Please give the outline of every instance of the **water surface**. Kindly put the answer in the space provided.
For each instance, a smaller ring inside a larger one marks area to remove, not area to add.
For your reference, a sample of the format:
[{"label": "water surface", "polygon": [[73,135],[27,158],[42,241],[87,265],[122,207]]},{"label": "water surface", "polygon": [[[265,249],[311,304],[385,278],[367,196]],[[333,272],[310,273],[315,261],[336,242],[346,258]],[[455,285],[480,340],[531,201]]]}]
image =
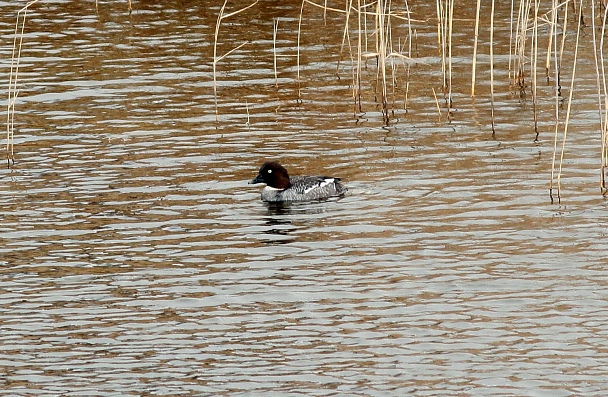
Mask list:
[{"label": "water surface", "polygon": [[[374,100],[375,63],[366,68],[363,111],[353,114],[350,64],[337,68],[343,32],[343,16],[307,7],[302,39],[301,82],[296,81],[295,47],[300,2],[264,2],[225,23],[221,32],[221,53],[251,41],[218,64],[218,118],[213,93],[213,36],[219,6],[190,1],[135,2],[130,17],[125,2],[104,3],[62,0],[38,4],[29,17],[21,69],[22,85],[16,113],[16,164],[1,171],[0,280],[0,394],[14,396],[144,395],[461,396],[602,396],[608,387],[606,234],[608,230],[606,203],[599,192],[599,136],[593,64],[583,62],[568,139],[561,204],[551,204],[548,189],[553,146],[552,102],[549,85],[540,94],[540,138],[535,140],[531,99],[521,99],[504,78],[497,80],[496,135],[492,137],[487,72],[481,71],[476,102],[468,97],[473,10],[459,10],[453,120],[436,110],[432,89],[441,92],[433,5],[410,4],[417,17],[419,63],[412,65],[407,110],[398,106],[388,128]],[[341,176],[350,190],[343,199],[272,207],[259,201],[260,186],[246,185],[266,158],[280,159],[293,173]],[[7,71],[17,2],[0,2],[3,70]],[[277,81],[273,69],[272,18],[279,18]],[[497,9],[504,21],[508,20],[508,4]],[[496,39],[508,46],[508,35]]]}]

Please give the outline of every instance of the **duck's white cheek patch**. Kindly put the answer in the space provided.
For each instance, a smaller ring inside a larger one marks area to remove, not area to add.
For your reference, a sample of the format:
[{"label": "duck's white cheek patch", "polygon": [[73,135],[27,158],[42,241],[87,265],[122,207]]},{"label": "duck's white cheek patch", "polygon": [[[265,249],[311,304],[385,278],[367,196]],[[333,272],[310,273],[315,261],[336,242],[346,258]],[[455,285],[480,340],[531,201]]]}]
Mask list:
[{"label": "duck's white cheek patch", "polygon": [[322,188],[333,183],[334,182],[334,178],[328,178],[318,183],[320,184],[311,187],[307,189],[305,189],[304,193],[307,193],[315,189]]}]

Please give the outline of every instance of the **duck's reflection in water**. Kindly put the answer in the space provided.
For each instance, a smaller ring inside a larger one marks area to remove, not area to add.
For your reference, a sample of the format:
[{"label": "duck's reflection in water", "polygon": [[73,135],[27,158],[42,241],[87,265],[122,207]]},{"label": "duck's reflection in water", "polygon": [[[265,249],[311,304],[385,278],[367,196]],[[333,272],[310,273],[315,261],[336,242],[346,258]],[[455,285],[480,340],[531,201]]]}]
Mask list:
[{"label": "duck's reflection in water", "polygon": [[290,203],[286,202],[276,203],[266,203],[268,214],[264,219],[268,229],[264,231],[265,236],[264,243],[269,244],[285,244],[295,241],[296,237],[293,232],[307,226],[306,224],[316,218],[309,215],[325,213],[327,210],[327,206],[323,205],[324,201],[318,201],[314,202],[300,202]]}]

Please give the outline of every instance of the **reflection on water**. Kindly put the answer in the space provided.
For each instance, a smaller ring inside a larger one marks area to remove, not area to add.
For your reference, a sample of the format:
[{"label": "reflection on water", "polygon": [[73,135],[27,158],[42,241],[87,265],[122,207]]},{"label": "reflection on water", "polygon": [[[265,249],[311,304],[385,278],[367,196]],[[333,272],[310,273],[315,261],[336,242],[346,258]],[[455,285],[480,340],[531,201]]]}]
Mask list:
[{"label": "reflection on water", "polygon": [[273,204],[269,204],[269,216],[265,220],[265,225],[269,228],[262,233],[266,238],[265,243],[270,244],[286,244],[294,241],[294,237],[290,237],[291,232],[297,231],[297,226],[293,225],[289,219],[285,219],[290,213],[290,208],[287,206]]},{"label": "reflection on water", "polygon": [[[399,112],[388,129],[373,103],[353,120],[348,74],[335,78],[335,64],[344,33],[311,11],[303,39],[303,101],[297,101],[290,50],[300,3],[261,4],[252,15],[239,17],[223,31],[226,46],[243,41],[243,31],[255,28],[262,35],[220,64],[220,118],[216,124],[211,72],[212,40],[217,8],[193,2],[134,3],[133,16],[127,17],[124,4],[99,3],[67,0],[40,4],[31,16],[22,69],[23,85],[17,107],[16,167],[1,171],[0,278],[0,383],[6,395],[331,395],[390,396],[501,395],[602,396],[606,389],[608,287],[605,261],[607,225],[606,204],[594,184],[597,176],[597,110],[585,82],[595,78],[583,66],[576,122],[571,125],[563,183],[565,200],[561,206],[548,204],[548,175],[552,158],[552,126],[541,102],[541,137],[535,143],[530,106],[506,94],[497,98],[497,135],[492,139],[488,104],[467,99],[468,82],[459,82],[453,123],[438,118],[430,87],[438,80],[431,67],[414,67],[409,112]],[[273,206],[260,201],[260,188],[247,185],[264,159],[276,158],[303,175],[325,172],[340,176],[350,191],[343,199]],[[272,59],[272,16],[282,17],[280,87],[275,89]],[[421,22],[418,47],[421,57],[436,50],[435,27]],[[15,3],[0,2],[3,32],[12,32]],[[462,32],[473,28],[463,19]],[[1,51],[9,59],[8,43]]]}]

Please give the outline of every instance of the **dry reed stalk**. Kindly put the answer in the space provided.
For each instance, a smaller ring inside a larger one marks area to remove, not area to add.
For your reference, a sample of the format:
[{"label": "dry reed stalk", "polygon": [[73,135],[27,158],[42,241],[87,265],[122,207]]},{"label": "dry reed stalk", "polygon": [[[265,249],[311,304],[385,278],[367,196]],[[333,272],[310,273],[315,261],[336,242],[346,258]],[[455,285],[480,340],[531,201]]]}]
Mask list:
[{"label": "dry reed stalk", "polygon": [[[353,0],[349,0],[345,10],[330,8],[327,5],[327,0],[325,2],[323,6],[317,4],[308,0],[304,0],[311,5],[323,8],[323,18],[325,23],[327,23],[327,10],[345,14],[345,21],[342,40],[338,60],[336,67],[336,73],[338,76],[342,61],[345,47],[348,48],[351,62],[351,65],[354,65],[354,60],[352,50],[350,43],[350,23],[351,11],[353,8],[352,4]],[[356,113],[357,91],[357,85],[353,84],[353,98],[355,98],[355,108],[354,113]],[[356,68],[351,68],[353,75],[353,83],[356,79],[355,74]],[[349,46],[345,44],[349,42]]]},{"label": "dry reed stalk", "polygon": [[438,120],[441,121],[441,115],[442,117],[441,110],[438,99],[436,93],[435,89],[432,87],[431,86],[433,94],[435,101],[435,102],[439,117]]},{"label": "dry reed stalk", "polygon": [[[476,15],[474,35],[473,55],[472,62],[472,66],[471,89],[471,97],[475,96],[476,69],[478,42],[479,30],[480,14],[481,0],[477,0]],[[492,41],[489,42],[492,43]]]},{"label": "dry reed stalk", "polygon": [[528,23],[530,8],[530,0],[522,0],[519,5],[514,44],[515,49],[514,50],[515,57],[514,66],[513,83],[519,87],[520,93],[523,96],[525,92],[525,74],[526,56],[525,52],[526,46],[528,27]]},{"label": "dry reed stalk", "polygon": [[[357,61],[355,70],[353,72],[353,96],[355,108],[354,109],[354,113],[361,113],[362,111],[361,95],[362,91],[362,70],[363,42],[362,37],[367,38],[366,34],[361,34],[363,28],[367,29],[366,20],[366,14],[364,13],[358,12],[357,25],[358,23],[357,48]],[[362,10],[361,0],[358,0],[357,5],[357,10]]]},{"label": "dry reed stalk", "polygon": [[[387,4],[382,0],[378,0],[376,3],[376,45],[376,49],[378,56],[378,74],[377,78],[379,78],[381,89],[381,97],[382,111],[385,124],[388,125],[389,119],[388,113],[387,88],[386,64],[387,62],[387,46],[389,42],[387,38],[387,30],[390,30],[390,17],[385,21]],[[381,78],[378,77],[381,74]]]},{"label": "dry reed stalk", "polygon": [[[517,9],[517,14],[514,9],[512,12],[511,20],[516,19],[515,28],[512,32],[512,60],[510,60],[510,68],[512,71],[512,84],[517,86],[518,74],[518,61],[519,49],[520,33],[521,15],[523,7],[522,0],[521,0]],[[513,18],[515,14],[518,16]]]},{"label": "dry reed stalk", "polygon": [[307,0],[303,0],[301,4],[299,17],[298,24],[297,40],[296,57],[296,74],[297,92],[297,96],[299,101],[301,100],[300,69],[300,54],[301,32],[302,21],[304,6],[304,4],[308,2]]},{"label": "dry reed stalk", "polygon": [[452,86],[452,59],[453,61],[452,52],[453,22],[454,8],[454,4],[455,0],[448,0],[449,4],[448,29],[448,52],[449,66],[448,80],[449,82],[447,103],[448,105],[448,118],[450,121],[452,117],[452,113],[451,111],[453,103]]},{"label": "dry reed stalk", "polygon": [[409,91],[410,77],[410,66],[411,65],[407,64],[406,75],[406,83],[404,101],[404,110],[407,115],[408,109],[408,105],[407,107]]},{"label": "dry reed stalk", "polygon": [[[7,108],[7,135],[6,139],[7,167],[9,168],[15,162],[14,151],[14,132],[15,104],[19,93],[18,86],[18,74],[24,35],[24,31],[28,8],[40,0],[32,0],[18,11],[15,24],[14,38],[9,76]],[[22,17],[21,25],[18,23]]]},{"label": "dry reed stalk", "polygon": [[[606,31],[606,26],[608,15],[608,8],[603,1],[604,7],[604,11],[602,21],[601,39],[600,40],[599,49],[596,45],[595,30],[595,26],[593,26],[593,39],[595,51],[596,70],[598,89],[598,106],[600,114],[601,138],[601,157],[600,188],[603,195],[608,194],[608,189],[606,186],[606,169],[608,162],[608,90],[606,82],[607,78],[606,74],[604,54],[603,50]],[[595,21],[594,13],[592,20]],[[601,76],[601,86],[600,83],[600,74]],[[592,5],[592,10],[595,8]],[[598,51],[599,53],[599,61],[598,58]]]},{"label": "dry reed stalk", "polygon": [[558,70],[557,68],[558,73],[556,77],[560,91],[561,96],[561,72],[562,68],[561,66],[563,58],[564,50],[565,46],[566,36],[565,32],[567,31],[568,17],[568,7],[564,7],[564,12],[562,32],[562,38],[560,47],[558,55]]},{"label": "dry reed stalk", "polygon": [[[553,58],[555,71],[554,86],[554,116],[555,120],[554,125],[554,131],[553,154],[552,159],[549,192],[551,203],[554,203],[553,190],[553,183],[555,176],[555,165],[559,132],[560,119],[559,118],[560,98],[561,94],[559,74],[560,74],[560,66],[558,58],[557,43],[557,39],[552,42],[554,47],[553,52]],[[553,23],[556,27],[556,32],[557,30],[558,17],[556,0],[554,0],[554,8],[555,12],[553,16]]]},{"label": "dry reed stalk", "polygon": [[296,57],[296,73],[297,75],[296,80],[298,88],[298,99],[301,99],[300,60],[300,52],[301,34],[301,30],[303,17],[304,5],[307,4],[323,9],[324,13],[328,10],[339,12],[347,12],[342,10],[328,7],[325,1],[325,5],[320,5],[309,0],[303,0],[300,6],[300,10],[298,23]]},{"label": "dry reed stalk", "polygon": [[[324,18],[326,18],[326,12],[331,11],[345,14],[345,22],[337,69],[339,71],[342,60],[345,47],[348,48],[352,66],[352,78],[353,82],[352,93],[354,101],[354,115],[362,111],[362,72],[364,65],[363,58],[375,57],[378,61],[379,66],[382,62],[378,59],[381,57],[380,51],[370,54],[366,54],[367,42],[367,14],[377,15],[377,12],[372,12],[365,10],[369,7],[374,6],[379,7],[376,3],[366,4],[364,0],[358,0],[355,6],[352,0],[347,1],[346,9],[342,10],[328,7],[326,2],[323,4],[318,4],[310,0],[303,0],[301,4],[298,28],[297,55],[297,74],[298,88],[300,81],[300,55],[301,29],[305,3],[323,9]],[[351,16],[353,12],[357,14],[357,57],[355,61],[350,43],[350,26]],[[379,33],[377,26],[376,28],[377,36],[382,35],[383,31]],[[379,23],[375,17],[374,22]],[[377,40],[375,45],[378,46]],[[300,96],[300,90],[298,92]]]},{"label": "dry reed stalk", "polygon": [[532,35],[532,52],[533,50],[532,59],[532,92],[533,112],[534,128],[536,136],[535,140],[538,140],[539,133],[538,126],[537,101],[537,77],[538,55],[538,29],[539,7],[539,0],[534,0],[534,13]]},{"label": "dry reed stalk", "polygon": [[412,24],[411,13],[408,2],[405,0],[405,12],[407,16],[408,38],[408,51],[407,53],[409,58],[413,57],[412,56]]},{"label": "dry reed stalk", "polygon": [[[394,106],[396,94],[397,82],[397,59],[404,63],[413,59],[409,56],[403,55],[401,46],[398,45],[397,52],[393,50],[392,25],[392,19],[407,21],[408,26],[409,42],[408,52],[411,53],[412,41],[411,19],[409,9],[406,12],[406,16],[402,16],[391,10],[392,5],[390,1],[386,1],[380,11],[376,13],[376,19],[380,21],[378,29],[378,40],[377,49],[379,56],[379,71],[383,77],[380,81],[382,85],[383,96],[382,100],[383,104],[383,111],[385,118],[385,122],[387,126],[390,119],[388,105],[388,88],[386,76],[386,68],[390,66],[392,82],[391,88],[393,95],[392,103],[393,107],[390,113],[394,115]],[[409,65],[407,69],[408,86],[409,84]]]},{"label": "dry reed stalk", "polygon": [[508,60],[509,58],[508,66],[509,80],[514,79],[514,76],[512,75],[513,69],[513,52],[514,44],[513,46],[514,34],[513,28],[514,12],[514,1],[516,0],[511,0],[510,17],[509,30],[510,34],[509,37],[509,55]]},{"label": "dry reed stalk", "polygon": [[363,0],[363,5],[359,10],[359,11],[363,16],[364,23],[363,25],[365,30],[364,34],[364,38],[365,46],[364,44],[365,51],[366,53],[371,51],[370,50],[369,36],[373,36],[373,32],[372,35],[368,34],[368,18],[369,14],[374,14],[373,12],[371,13],[365,12],[368,7],[372,8],[375,2],[376,1],[372,1],[371,4],[367,4],[366,0]]},{"label": "dry reed stalk", "polygon": [[[392,18],[408,20],[409,16],[405,17],[399,16],[392,11],[392,4],[390,0],[380,0],[375,3],[375,11],[370,14],[374,17],[375,31],[375,53],[368,55],[376,57],[378,66],[377,75],[377,82],[380,86],[381,97],[379,100],[382,106],[382,111],[385,124],[388,125],[390,119],[388,103],[388,93],[389,87],[387,73],[387,68],[390,68],[392,85],[391,88],[393,95],[393,106],[394,108],[395,92],[397,82],[395,58],[406,59],[410,59],[399,52],[393,51],[392,26]],[[366,11],[363,15],[367,15]]]},{"label": "dry reed stalk", "polygon": [[[344,49],[348,47],[351,63],[351,65],[355,63],[352,54],[352,50],[350,45],[350,19],[351,13],[344,10],[345,16],[345,22],[343,30],[343,34],[338,60],[336,67],[336,73],[340,73],[339,72],[343,57]],[[350,10],[352,7],[352,0],[350,0],[350,4],[346,7]],[[326,24],[326,10],[324,7],[324,20]],[[347,47],[346,43],[349,43]]]},{"label": "dry reed stalk", "polygon": [[600,190],[602,194],[604,194],[605,188],[605,179],[604,174],[605,164],[603,160],[604,156],[604,135],[605,137],[602,101],[602,91],[600,81],[600,75],[597,42],[595,20],[595,0],[591,0],[592,41],[594,50],[594,58],[596,70],[596,82],[598,93],[598,111],[600,118],[601,147],[601,158],[600,181]]},{"label": "dry reed stalk", "polygon": [[557,0],[552,0],[552,5],[550,13],[551,13],[551,17],[549,25],[549,33],[547,49],[547,53],[545,65],[545,70],[547,78],[549,80],[551,62],[552,48],[554,39],[554,35],[557,34],[557,25],[556,21],[557,15],[557,6],[558,8]]},{"label": "dry reed stalk", "polygon": [[436,4],[438,23],[438,31],[439,35],[438,40],[440,46],[443,81],[443,91],[444,97],[448,110],[448,120],[451,120],[452,114],[451,110],[452,106],[452,42],[453,20],[453,14],[454,0],[441,0],[437,0]]},{"label": "dry reed stalk", "polygon": [[602,23],[602,37],[600,46],[601,50],[600,55],[601,55],[602,77],[604,96],[604,105],[603,126],[602,131],[603,135],[602,144],[602,162],[603,166],[602,171],[602,179],[604,191],[603,192],[604,196],[607,192],[607,188],[605,183],[606,165],[608,162],[608,90],[606,86],[606,80],[605,61],[603,52],[604,44],[604,39],[606,36],[606,25],[608,21],[608,7],[605,1],[604,4],[604,15]]},{"label": "dry reed stalk", "polygon": [[[362,112],[361,94],[362,90],[362,68],[363,62],[362,57],[363,53],[362,44],[362,38],[367,36],[361,33],[366,27],[363,19],[365,14],[358,11],[366,5],[361,5],[361,0],[357,0],[357,4],[356,9],[353,5],[353,0],[349,0],[345,12],[345,23],[343,31],[343,36],[340,50],[340,54],[337,66],[337,71],[339,70],[341,63],[342,56],[345,46],[347,46],[352,66],[351,70],[353,85],[352,84],[353,110],[353,115],[355,118],[357,114]],[[355,10],[357,14],[357,32],[357,59],[355,61],[350,43],[350,27],[351,15]]]},{"label": "dry reed stalk", "polygon": [[[413,44],[412,25],[411,14],[408,2],[409,1],[405,0],[405,5],[406,9],[405,11],[407,16],[408,36],[408,50],[407,54],[410,59],[412,58],[412,48]],[[408,109],[407,104],[409,91],[410,77],[410,63],[405,64],[405,60],[403,65],[406,65],[406,81],[404,100],[404,110],[407,115]]]},{"label": "dry reed stalk", "polygon": [[[324,16],[326,11],[345,13],[345,23],[337,70],[340,68],[346,43],[350,43],[350,21],[352,21],[352,12],[357,14],[357,28],[356,61],[353,55],[352,47],[348,45],[352,68],[354,108],[354,113],[362,112],[362,73],[367,58],[375,58],[377,63],[376,84],[377,93],[376,100],[380,103],[385,124],[388,124],[394,112],[398,79],[397,72],[398,72],[397,59],[401,60],[405,66],[405,60],[411,60],[411,56],[402,55],[402,47],[399,42],[398,52],[393,51],[392,20],[396,18],[407,22],[408,30],[408,55],[411,55],[413,43],[410,12],[406,0],[406,7],[405,16],[393,12],[391,0],[381,0],[368,3],[364,0],[357,0],[356,4],[351,0],[347,1],[345,10],[327,7],[327,3],[317,4],[310,0],[303,0],[300,11],[299,36],[301,38],[301,26],[304,14],[303,9],[305,3],[316,7],[324,9]],[[368,18],[373,20],[374,28],[370,36],[368,33]],[[370,43],[369,37],[373,37],[375,48],[373,52],[367,50]],[[392,94],[392,109],[389,109],[389,90]],[[298,71],[299,73],[299,53],[300,39],[298,39]],[[409,78],[409,65],[406,72]]]},{"label": "dry reed stalk", "polygon": [[442,88],[445,94],[447,86],[446,71],[446,64],[445,43],[445,39],[444,14],[444,10],[442,0],[436,0],[437,23],[438,37],[438,47],[441,58],[442,82]]},{"label": "dry reed stalk", "polygon": [[278,83],[277,62],[277,53],[276,42],[278,26],[279,22],[279,18],[277,18],[273,20],[273,63],[275,82],[275,88],[279,89],[278,88]]},{"label": "dry reed stalk", "polygon": [[241,44],[222,55],[218,57],[217,52],[218,41],[219,33],[222,21],[246,10],[256,5],[259,0],[256,0],[251,4],[228,14],[224,14],[228,1],[229,0],[225,0],[218,15],[214,35],[213,56],[213,60],[212,64],[213,68],[213,84],[215,108],[216,120],[217,123],[219,117],[218,112],[217,89],[217,63],[235,51],[241,48],[249,42],[247,41]]},{"label": "dry reed stalk", "polygon": [[[391,19],[392,17],[392,12],[390,4],[387,13],[387,30],[386,35],[387,39],[386,44],[388,51],[387,59],[390,62],[391,78],[392,100],[391,115],[394,116],[395,101],[396,93],[397,81],[397,77],[398,67],[396,61],[396,56],[393,56],[394,52],[393,48],[392,23]],[[399,54],[402,52],[398,43],[397,47],[398,51],[395,53]]]},{"label": "dry reed stalk", "polygon": [[310,0],[303,0],[303,3],[307,3],[313,6],[320,8],[324,10],[328,10],[330,11],[343,13],[347,11],[344,10],[338,9],[337,8],[327,7],[326,3],[323,5],[318,4]]},{"label": "dry reed stalk", "polygon": [[491,117],[492,137],[495,138],[496,133],[495,128],[494,105],[494,60],[493,56],[494,54],[493,50],[494,32],[494,20],[495,4],[495,0],[492,0],[491,6],[490,25],[490,50],[489,48],[490,56],[490,81],[491,103]]},{"label": "dry reed stalk", "polygon": [[[570,89],[566,113],[566,118],[564,124],[564,129],[562,137],[561,149],[558,172],[557,175],[557,195],[558,203],[561,203],[561,177],[563,168],[563,164],[565,152],[565,148],[570,117],[571,115],[571,110],[575,78],[580,36],[583,19],[579,17],[578,19],[576,39],[574,46],[574,56],[572,70],[572,75],[570,85]],[[583,1],[579,0],[579,16],[582,15]],[[551,194],[551,199],[553,203],[553,198]]]}]

